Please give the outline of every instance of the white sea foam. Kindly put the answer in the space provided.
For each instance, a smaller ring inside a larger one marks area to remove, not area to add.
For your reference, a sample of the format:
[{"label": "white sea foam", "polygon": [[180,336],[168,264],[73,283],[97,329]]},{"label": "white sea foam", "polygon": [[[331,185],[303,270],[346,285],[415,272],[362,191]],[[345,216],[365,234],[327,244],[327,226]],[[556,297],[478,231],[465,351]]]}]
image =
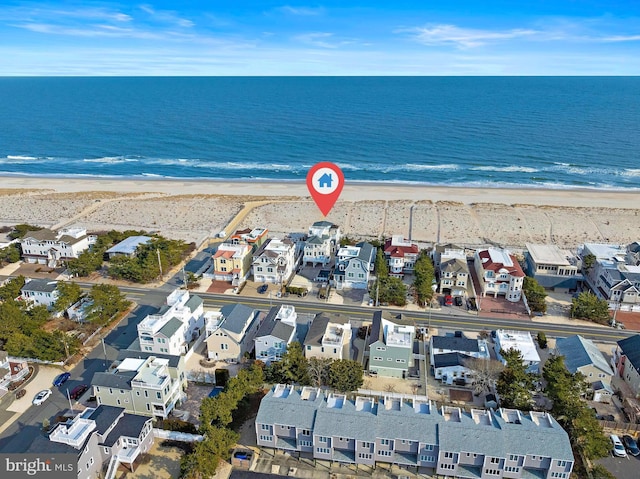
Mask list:
[{"label": "white sea foam", "polygon": [[99,158],[83,159],[83,162],[93,163],[110,164],[116,164],[130,162],[138,162],[139,160],[133,158],[129,158],[120,156],[116,157],[103,157]]},{"label": "white sea foam", "polygon": [[471,170],[478,171],[483,171],[506,172],[511,172],[534,173],[540,171],[539,169],[530,167],[512,165],[510,166],[501,167],[499,166],[479,166],[470,168]]},{"label": "white sea foam", "polygon": [[7,160],[26,161],[38,160],[39,158],[31,156],[21,155],[7,155],[6,158]]},{"label": "white sea foam", "polygon": [[620,172],[620,175],[623,176],[636,177],[640,177],[640,169],[625,169],[624,171]]}]

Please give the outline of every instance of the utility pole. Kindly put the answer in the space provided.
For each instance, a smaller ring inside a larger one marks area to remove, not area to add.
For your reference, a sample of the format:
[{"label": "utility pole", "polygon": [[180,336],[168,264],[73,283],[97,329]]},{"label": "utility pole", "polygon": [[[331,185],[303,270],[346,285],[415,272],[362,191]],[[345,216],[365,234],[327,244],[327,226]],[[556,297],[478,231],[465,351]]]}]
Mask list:
[{"label": "utility pole", "polygon": [[188,285],[186,277],[186,275],[185,271],[184,266],[182,267],[183,281],[185,289],[188,289]]},{"label": "utility pole", "polygon": [[70,408],[71,412],[73,412],[73,408],[69,392],[69,391],[68,387],[66,390]]},{"label": "utility pole", "polygon": [[104,365],[106,368],[107,364],[107,356],[106,349],[105,345],[104,338],[101,339],[104,356]]},{"label": "utility pole", "polygon": [[160,275],[160,280],[164,279],[163,278],[163,274],[161,260],[159,248],[156,248],[158,262]]}]

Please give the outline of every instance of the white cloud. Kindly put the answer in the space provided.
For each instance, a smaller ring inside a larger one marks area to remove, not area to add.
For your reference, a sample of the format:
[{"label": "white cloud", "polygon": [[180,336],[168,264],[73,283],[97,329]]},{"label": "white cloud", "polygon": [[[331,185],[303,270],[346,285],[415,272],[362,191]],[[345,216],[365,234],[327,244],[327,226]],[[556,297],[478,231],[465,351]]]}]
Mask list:
[{"label": "white cloud", "polygon": [[464,28],[453,25],[443,24],[418,27],[408,29],[396,30],[396,33],[410,33],[414,40],[425,45],[433,46],[442,45],[454,45],[460,48],[469,48],[481,46],[491,42],[511,39],[523,37],[530,37],[539,34],[540,31],[529,29],[514,29],[502,31],[496,31],[476,29]]},{"label": "white cloud", "polygon": [[324,9],[321,7],[294,7],[288,5],[277,8],[277,10],[283,13],[300,16],[313,16],[320,15],[324,13]]},{"label": "white cloud", "polygon": [[601,41],[606,42],[629,42],[640,41],[640,35],[617,35],[613,36],[605,37],[601,38]]},{"label": "white cloud", "polygon": [[354,44],[356,41],[348,39],[334,40],[334,34],[330,32],[312,32],[293,36],[293,41],[327,49],[336,49],[343,46]]},{"label": "white cloud", "polygon": [[180,27],[189,28],[194,26],[196,24],[192,21],[181,17],[174,11],[162,10],[155,10],[152,6],[144,4],[146,5],[140,5],[139,8],[148,15],[155,21],[163,23],[173,24]]}]

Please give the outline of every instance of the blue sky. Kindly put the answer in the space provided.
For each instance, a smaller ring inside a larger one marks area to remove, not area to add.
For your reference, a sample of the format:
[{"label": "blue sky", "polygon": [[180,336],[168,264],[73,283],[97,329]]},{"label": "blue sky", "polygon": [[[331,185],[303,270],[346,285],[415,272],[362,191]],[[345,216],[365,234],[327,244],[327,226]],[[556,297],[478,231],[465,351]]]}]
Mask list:
[{"label": "blue sky", "polygon": [[65,1],[35,2],[4,0],[0,6],[0,76],[33,75],[640,75],[640,2],[636,0],[517,0],[327,1],[316,3],[289,1],[189,1],[152,1],[148,3],[100,1]]}]

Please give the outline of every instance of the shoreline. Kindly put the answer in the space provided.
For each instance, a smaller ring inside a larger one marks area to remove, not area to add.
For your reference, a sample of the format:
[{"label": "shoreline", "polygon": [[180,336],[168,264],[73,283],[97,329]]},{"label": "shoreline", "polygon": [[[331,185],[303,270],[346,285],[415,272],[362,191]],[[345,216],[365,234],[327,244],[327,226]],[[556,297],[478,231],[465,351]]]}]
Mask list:
[{"label": "shoreline", "polygon": [[[359,181],[347,181],[339,201],[409,200],[416,201],[446,201],[454,203],[471,204],[481,203],[515,205],[617,208],[636,209],[640,202],[640,190],[625,190],[578,188],[499,187],[480,187],[432,185]],[[303,180],[232,180],[199,178],[195,179],[180,179],[154,178],[88,177],[14,176],[0,175],[1,190],[53,190],[57,193],[84,193],[98,191],[118,193],[158,193],[171,196],[192,195],[208,195],[238,197],[297,197],[311,199]]]}]

